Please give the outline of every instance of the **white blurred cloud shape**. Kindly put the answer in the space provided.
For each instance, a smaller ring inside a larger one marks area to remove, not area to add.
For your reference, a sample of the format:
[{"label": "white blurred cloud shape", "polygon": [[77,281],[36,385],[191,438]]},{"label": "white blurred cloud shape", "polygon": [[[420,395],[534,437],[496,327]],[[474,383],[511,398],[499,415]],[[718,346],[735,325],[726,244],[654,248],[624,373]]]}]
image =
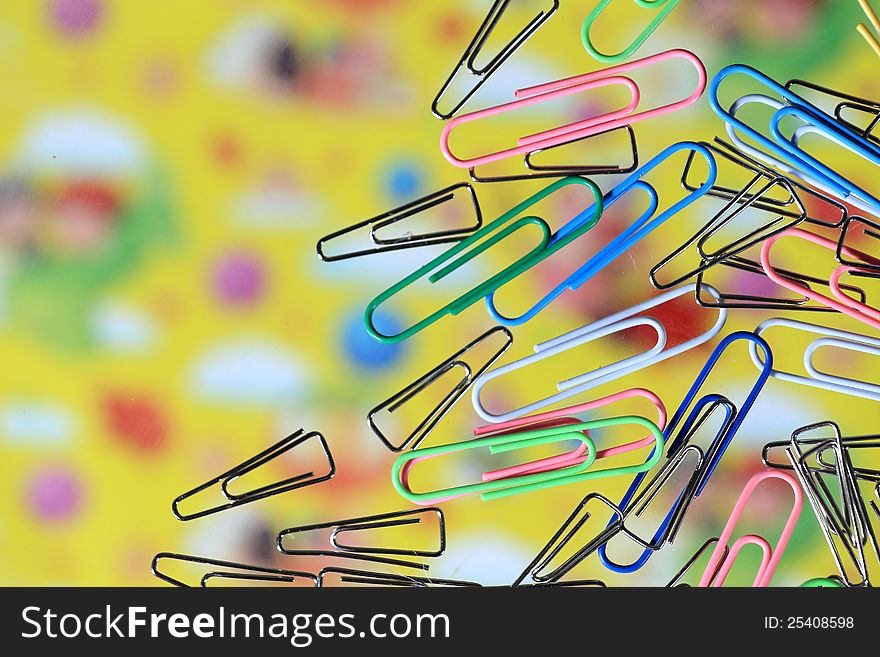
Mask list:
[{"label": "white blurred cloud shape", "polygon": [[190,379],[194,394],[199,398],[213,403],[264,406],[270,407],[295,401],[308,387],[309,369],[300,357],[284,346],[257,338],[244,338],[213,345],[197,357],[192,368]]}]

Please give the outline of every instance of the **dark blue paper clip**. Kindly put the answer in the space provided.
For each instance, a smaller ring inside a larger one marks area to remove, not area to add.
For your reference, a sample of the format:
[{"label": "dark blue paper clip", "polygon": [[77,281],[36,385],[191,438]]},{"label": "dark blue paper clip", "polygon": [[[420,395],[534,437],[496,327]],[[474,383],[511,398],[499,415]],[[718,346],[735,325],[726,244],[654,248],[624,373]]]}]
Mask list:
[{"label": "dark blue paper clip", "polygon": [[[795,117],[816,132],[876,164],[880,163],[880,148],[803,98],[750,66],[737,64],[722,68],[710,82],[708,95],[710,105],[715,113],[734,129],[738,129],[752,138],[772,155],[776,165],[789,163],[804,180],[860,207],[867,205],[880,212],[880,200],[809,154],[797,145],[798,133],[790,138],[783,136],[778,124],[787,116]],[[770,121],[771,139],[738,119],[732,111],[722,108],[718,99],[718,87],[723,79],[735,73],[741,73],[759,82],[782,98],[788,105],[780,104],[768,97],[754,95],[754,99],[767,99],[769,104],[777,109]],[[794,173],[785,167],[785,173]]]},{"label": "dark blue paper clip", "polygon": [[[682,422],[681,429],[670,443],[667,458],[671,458],[684,447],[695,423],[706,406],[727,400],[722,395],[711,393],[698,399],[683,423],[682,420],[714,366],[727,347],[737,340],[748,340],[763,351],[764,356],[772,363],[772,352],[767,342],[756,334],[744,330],[728,334],[716,347],[665,429],[664,437],[668,439]],[[765,362],[755,383],[739,410],[731,405],[726,407],[724,424],[711,442],[706,462],[699,468],[693,498],[699,496],[730,443],[740,427],[772,372],[772,364],[769,368]],[[652,554],[659,546],[646,547],[640,556],[631,564],[617,564],[607,555],[607,542],[598,549],[599,559],[608,569],[618,573],[632,573],[644,566]],[[655,544],[673,531],[684,515],[678,512],[685,498],[686,489],[677,499],[650,542]],[[648,473],[643,472],[636,475],[618,507],[624,510],[624,516],[635,495]]]},{"label": "dark blue paper clip", "polygon": [[[717,164],[711,151],[703,145],[688,141],[684,141],[669,146],[605,195],[604,204],[606,208],[628,193],[637,189],[645,191],[649,200],[649,208],[623,232],[605,246],[533,306],[519,316],[509,317],[502,315],[495,306],[494,295],[497,287],[485,298],[488,311],[495,321],[508,326],[520,325],[533,318],[554,300],[567,290],[576,290],[656,228],[711,190],[715,182],[717,174]],[[708,166],[707,180],[702,185],[655,217],[659,201],[657,190],[650,184],[640,179],[674,154],[685,149],[704,156]],[[570,234],[580,227],[574,220],[559,230],[550,241],[548,248],[552,247],[560,240],[571,241]],[[595,211],[591,206],[581,214],[589,218]]]},{"label": "dark blue paper clip", "polygon": [[[399,342],[426,328],[447,314],[457,315],[477,301],[551,255],[593,227],[602,215],[603,197],[597,185],[587,178],[569,176],[552,183],[488,224],[380,294],[369,303],[364,314],[366,329],[377,341],[388,343]],[[541,237],[536,246],[520,259],[409,327],[395,334],[384,334],[375,325],[374,314],[380,305],[420,279],[426,278],[431,285],[438,282],[513,233],[531,224],[539,228]],[[573,218],[554,234],[547,223],[540,217],[524,215],[526,211],[565,185],[582,185],[593,193],[595,203]]]}]

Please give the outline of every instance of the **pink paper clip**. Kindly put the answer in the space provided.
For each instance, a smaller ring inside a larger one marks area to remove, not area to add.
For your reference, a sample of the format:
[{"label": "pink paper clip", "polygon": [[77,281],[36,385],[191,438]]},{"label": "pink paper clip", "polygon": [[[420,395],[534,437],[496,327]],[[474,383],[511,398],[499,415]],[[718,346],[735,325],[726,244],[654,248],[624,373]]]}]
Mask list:
[{"label": "pink paper clip", "polygon": [[[535,429],[577,424],[583,421],[571,414],[589,411],[622,400],[637,397],[645,398],[653,404],[658,413],[657,427],[663,432],[667,418],[666,408],[661,399],[651,391],[643,388],[633,388],[587,402],[504,422],[485,425],[474,428],[473,432],[476,437],[509,433],[524,429]],[[541,472],[576,465],[586,458],[587,447],[581,444],[572,452],[484,473],[482,478],[485,482],[532,473]],[[635,450],[653,443],[655,438],[650,434],[641,439],[624,444],[597,450],[596,459],[608,457]]]},{"label": "pink paper clip", "polygon": [[[723,583],[741,549],[748,544],[756,545],[762,549],[762,559],[752,587],[768,587],[797,523],[803,504],[803,494],[797,481],[791,474],[777,470],[765,470],[754,475],[745,486],[718,540],[699,583],[700,587],[720,587]],[[744,509],[756,487],[763,481],[771,478],[781,480],[790,486],[794,494],[793,506],[775,547],[771,547],[768,541],[762,537],[751,534],[741,536],[728,548],[730,539]]]},{"label": "pink paper clip", "polygon": [[[829,278],[829,285],[833,298],[815,291],[791,278],[785,277],[775,270],[770,261],[770,253],[773,246],[780,238],[793,237],[808,241],[833,251],[838,249],[838,242],[797,228],[791,228],[768,239],[763,243],[760,256],[762,267],[768,278],[779,285],[880,330],[880,310],[847,296],[840,286],[840,279],[844,274],[861,273],[870,276],[877,276],[876,272],[849,265],[841,265],[835,268]],[[880,264],[880,260],[850,247],[841,246],[841,254],[875,266]]]},{"label": "pink paper clip", "polygon": [[[494,107],[462,115],[448,121],[441,132],[440,145],[441,151],[448,161],[458,167],[469,168],[511,157],[549,148],[675,111],[692,104],[701,96],[706,86],[707,78],[705,67],[697,56],[685,49],[672,49],[645,58],[597,71],[517,90],[515,94],[516,100]],[[519,138],[517,146],[477,157],[462,159],[452,153],[449,146],[449,134],[458,125],[580,92],[619,83],[628,88],[631,94],[631,100],[625,107],[524,137]],[[635,112],[641,100],[641,93],[637,84],[629,78],[618,74],[673,58],[685,59],[694,66],[698,77],[696,88],[687,98],[658,107]]]}]

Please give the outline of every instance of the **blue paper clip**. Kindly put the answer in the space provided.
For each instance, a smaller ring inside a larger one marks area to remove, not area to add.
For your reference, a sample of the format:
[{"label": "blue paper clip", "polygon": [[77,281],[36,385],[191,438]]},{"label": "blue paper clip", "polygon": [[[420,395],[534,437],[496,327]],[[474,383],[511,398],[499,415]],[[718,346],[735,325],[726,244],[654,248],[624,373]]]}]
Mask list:
[{"label": "blue paper clip", "polygon": [[[880,209],[880,199],[870,194],[799,147],[799,139],[808,132],[813,132],[842,145],[849,150],[863,157],[876,165],[880,165],[880,152],[873,143],[856,135],[858,140],[842,141],[837,127],[845,128],[845,126],[823,116],[815,117],[800,107],[789,106],[778,109],[771,118],[770,127],[771,133],[776,141],[783,143],[794,151],[815,170],[834,182],[850,194],[860,198]],[[804,123],[789,139],[782,134],[780,123],[788,115]]]},{"label": "blue paper clip", "polygon": [[[721,69],[710,82],[708,96],[712,110],[732,128],[741,130],[773,155],[773,164],[779,166],[779,160],[790,163],[804,180],[844,199],[861,202],[860,207],[866,204],[876,211],[880,210],[880,200],[807,153],[797,145],[797,135],[789,139],[782,135],[779,124],[786,116],[793,116],[804,122],[810,129],[877,164],[880,157],[880,148],[843,124],[837,121],[803,98],[752,67],[736,64]],[[749,100],[759,100],[764,97],[777,110],[770,121],[771,139],[736,118],[734,111],[723,109],[718,101],[718,87],[723,79],[734,73],[741,73],[761,83],[782,98],[789,105],[781,105],[771,98],[754,95],[743,98]]]},{"label": "blue paper clip", "polygon": [[[738,411],[733,406],[729,405],[722,427],[712,440],[707,461],[700,467],[693,497],[699,496],[773,371],[772,362],[772,352],[767,342],[756,334],[744,330],[728,334],[714,350],[665,429],[664,438],[668,440],[681,422],[682,426],[675,439],[671,441],[667,458],[673,457],[682,447],[704,407],[727,399],[711,392],[697,400],[692,410],[687,412],[715,365],[728,346],[738,340],[746,340],[752,343],[749,348],[760,348],[765,359],[758,378]],[[644,566],[656,548],[647,547],[635,561],[629,564],[619,564],[611,560],[607,553],[607,543],[599,548],[598,554],[602,564],[615,573],[632,573]],[[677,499],[652,539],[652,544],[672,532],[683,517],[677,513],[684,495]],[[618,507],[624,510],[624,517],[633,498],[647,475],[646,471],[636,475]]]},{"label": "blue paper clip", "polygon": [[[508,317],[501,314],[495,304],[494,295],[499,285],[485,298],[488,311],[495,321],[508,326],[521,325],[534,317],[554,300],[567,290],[576,290],[632,247],[639,241],[674,215],[707,193],[715,184],[717,173],[717,164],[711,151],[703,145],[688,141],[684,141],[669,146],[610,191],[604,198],[604,208],[608,207],[629,192],[638,189],[645,191],[649,199],[649,208],[624,231],[600,250],[563,281],[529,309],[519,316]],[[660,197],[652,185],[640,179],[678,151],[689,150],[702,155],[709,166],[706,181],[702,185],[655,217]],[[556,241],[563,240],[571,241],[570,233],[580,228],[572,221],[557,232],[551,240],[548,248],[552,247]],[[595,213],[594,208],[587,208],[583,214]]]},{"label": "blue paper clip", "polygon": [[[530,197],[383,292],[371,301],[365,310],[364,321],[368,332],[378,341],[388,343],[399,342],[426,328],[445,315],[456,315],[499,287],[554,253],[593,227],[601,216],[604,204],[600,189],[592,180],[575,176],[570,176],[556,181]],[[381,304],[426,275],[430,284],[436,283],[511,234],[528,225],[535,225],[540,229],[541,239],[538,245],[517,261],[434,312],[420,321],[396,334],[385,335],[375,326],[374,313]],[[531,207],[564,186],[573,184],[585,186],[593,192],[595,203],[578,214],[553,235],[547,221],[535,216],[519,216]]]}]

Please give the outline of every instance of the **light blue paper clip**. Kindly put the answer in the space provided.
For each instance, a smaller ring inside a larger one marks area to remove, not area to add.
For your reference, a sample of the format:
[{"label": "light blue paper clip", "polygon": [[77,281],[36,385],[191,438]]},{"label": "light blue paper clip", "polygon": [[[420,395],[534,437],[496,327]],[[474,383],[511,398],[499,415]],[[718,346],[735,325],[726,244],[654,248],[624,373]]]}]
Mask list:
[{"label": "light blue paper clip", "polygon": [[[810,132],[817,133],[875,164],[880,164],[880,148],[798,95],[750,66],[735,63],[722,69],[710,80],[708,98],[713,111],[728,124],[728,133],[739,147],[790,174],[796,174],[803,180],[858,207],[876,213],[880,212],[880,200],[805,151],[799,145],[800,137]],[[728,109],[722,108],[718,99],[718,87],[725,78],[738,72],[757,81],[784,100],[786,105],[771,97],[754,94],[742,97]],[[737,109],[751,102],[762,102],[776,109],[769,123],[772,139],[744,123],[736,117]],[[779,124],[787,117],[792,117],[804,123],[791,137],[785,137]],[[770,155],[749,147],[735,134],[736,129],[746,134],[767,151]]]},{"label": "light blue paper clip", "polygon": [[[488,311],[495,321],[508,326],[520,325],[535,317],[553,301],[567,290],[576,290],[667,220],[707,193],[715,183],[717,174],[717,165],[712,152],[702,145],[687,140],[669,146],[605,195],[604,207],[608,207],[629,192],[637,189],[642,190],[649,196],[649,207],[634,222],[528,310],[518,316],[508,317],[501,314],[495,306],[494,295],[498,288],[485,297]],[[640,179],[678,151],[690,150],[703,156],[709,166],[706,181],[702,185],[658,215],[654,216],[658,208],[659,198],[656,188]],[[562,240],[571,232],[578,229],[579,223],[572,221],[557,232],[548,244],[548,248],[552,247],[555,241]],[[592,208],[588,208],[579,216],[590,217]]]}]

